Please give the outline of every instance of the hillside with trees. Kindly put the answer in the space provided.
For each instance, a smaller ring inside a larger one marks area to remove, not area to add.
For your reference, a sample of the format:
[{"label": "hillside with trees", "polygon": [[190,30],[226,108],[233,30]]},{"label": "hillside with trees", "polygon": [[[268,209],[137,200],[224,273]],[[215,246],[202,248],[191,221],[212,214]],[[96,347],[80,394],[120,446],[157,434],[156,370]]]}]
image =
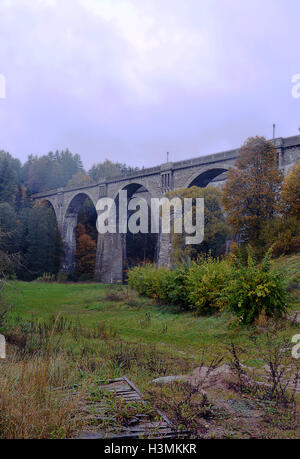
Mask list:
[{"label": "hillside with trees", "polygon": [[[63,247],[54,212],[51,206],[36,204],[31,198],[31,194],[63,187],[74,187],[91,183],[97,182],[106,177],[129,173],[136,170],[124,164],[114,163],[106,159],[101,163],[93,165],[90,170],[85,171],[80,156],[67,150],[52,152],[39,157],[30,155],[24,164],[7,152],[0,150],[0,222],[1,236],[0,241],[1,271],[11,277],[26,280],[32,280],[42,276],[46,273],[57,276],[63,255]],[[97,233],[95,225],[96,215],[94,207],[87,198],[78,216],[78,225],[76,233],[77,241],[77,250],[76,254],[77,268],[72,278],[92,278],[95,262]],[[14,263],[8,262],[7,255],[13,259]]]}]

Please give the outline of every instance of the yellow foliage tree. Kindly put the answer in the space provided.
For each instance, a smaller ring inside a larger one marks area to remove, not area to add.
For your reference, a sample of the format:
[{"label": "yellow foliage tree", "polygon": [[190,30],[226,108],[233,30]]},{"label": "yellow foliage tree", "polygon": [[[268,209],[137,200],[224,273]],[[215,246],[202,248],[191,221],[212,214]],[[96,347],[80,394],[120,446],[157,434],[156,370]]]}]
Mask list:
[{"label": "yellow foliage tree", "polygon": [[278,161],[277,152],[272,142],[268,141],[263,137],[254,137],[247,140],[242,147],[239,156],[236,161],[235,168],[230,169],[228,173],[228,177],[223,190],[223,197],[222,201],[227,214],[227,221],[235,235],[239,235],[243,241],[251,243],[258,248],[265,245],[261,237],[265,224],[273,218],[276,213],[280,196],[281,187],[283,176],[278,167]]},{"label": "yellow foliage tree", "polygon": [[93,276],[96,257],[96,243],[86,232],[85,226],[81,223],[77,224],[76,236],[77,240],[76,247],[76,258],[77,272],[82,275],[83,274],[89,277]]},{"label": "yellow foliage tree", "polygon": [[293,168],[287,176],[284,182],[282,190],[281,199],[281,209],[284,215],[288,217],[294,217],[300,220],[300,162],[298,162]]}]

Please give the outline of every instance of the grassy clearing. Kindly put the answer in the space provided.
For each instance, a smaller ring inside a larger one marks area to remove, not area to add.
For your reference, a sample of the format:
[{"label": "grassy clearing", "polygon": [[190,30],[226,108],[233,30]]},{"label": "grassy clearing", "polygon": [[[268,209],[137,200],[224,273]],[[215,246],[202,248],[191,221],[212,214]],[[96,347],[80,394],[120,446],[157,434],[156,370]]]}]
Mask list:
[{"label": "grassy clearing", "polygon": [[[189,312],[181,313],[174,307],[163,305],[158,305],[149,299],[138,297],[126,287],[117,287],[98,284],[51,284],[12,282],[9,287],[7,294],[7,303],[12,304],[11,321],[29,321],[35,318],[44,320],[59,313],[64,317],[75,322],[80,322],[81,326],[89,328],[104,324],[123,340],[133,343],[153,344],[163,352],[173,355],[184,355],[188,359],[196,362],[203,359],[203,354],[209,359],[217,354],[227,355],[227,349],[232,341],[244,347],[247,351],[249,362],[259,360],[261,353],[266,343],[266,335],[263,327],[238,327],[232,324],[233,320],[231,314],[225,313],[208,317],[198,317]],[[281,335],[290,338],[299,331],[299,327],[288,322],[282,326]],[[69,339],[71,348],[78,349],[78,343],[73,343]]]}]

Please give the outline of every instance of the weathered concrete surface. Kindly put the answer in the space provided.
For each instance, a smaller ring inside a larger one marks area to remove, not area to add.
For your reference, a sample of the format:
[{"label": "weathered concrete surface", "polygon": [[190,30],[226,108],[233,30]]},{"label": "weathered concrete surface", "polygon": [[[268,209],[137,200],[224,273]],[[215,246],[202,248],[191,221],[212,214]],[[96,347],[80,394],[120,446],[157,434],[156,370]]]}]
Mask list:
[{"label": "weathered concrete surface", "polygon": [[[75,232],[78,212],[84,200],[88,196],[95,206],[100,197],[110,197],[116,200],[120,190],[127,189],[129,197],[133,196],[139,188],[148,192],[148,197],[162,197],[167,191],[190,187],[194,185],[204,187],[211,184],[220,188],[226,179],[226,172],[234,163],[239,153],[239,148],[228,151],[177,162],[163,164],[159,166],[142,170],[127,176],[121,176],[104,180],[99,183],[70,188],[63,188],[37,194],[32,197],[38,201],[49,201],[55,212],[59,228],[61,232],[65,250],[65,258],[61,269],[66,272],[71,272],[75,266],[75,251],[76,245]],[[118,235],[106,234],[98,237],[97,255],[95,269],[95,279],[102,282],[121,282],[123,278],[123,267],[126,253],[125,238]],[[285,138],[278,138],[273,141],[278,153],[278,163],[281,170],[286,174],[300,158],[300,136]],[[169,248],[170,240],[168,236],[162,234],[158,236],[157,261],[159,265],[169,264]]]},{"label": "weathered concrete surface", "polygon": [[6,341],[4,335],[0,334],[0,359],[5,359],[6,357]]}]

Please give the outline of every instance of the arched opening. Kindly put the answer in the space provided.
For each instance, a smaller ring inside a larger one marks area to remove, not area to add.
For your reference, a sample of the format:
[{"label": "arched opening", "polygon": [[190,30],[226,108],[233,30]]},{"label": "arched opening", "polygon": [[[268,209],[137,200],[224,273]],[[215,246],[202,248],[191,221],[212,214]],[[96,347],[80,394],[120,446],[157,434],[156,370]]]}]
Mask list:
[{"label": "arched opening", "polygon": [[45,208],[50,209],[50,210],[53,214],[57,222],[57,217],[54,206],[53,206],[52,202],[48,199],[44,199],[40,201],[40,205],[41,205]]},{"label": "arched opening", "polygon": [[95,207],[89,196],[84,193],[80,193],[73,198],[69,205],[65,216],[63,229],[64,237],[64,246],[65,254],[63,270],[68,273],[70,279],[83,281],[90,280],[94,277],[95,264],[96,260],[97,238],[96,220],[97,216]]},{"label": "arched opening", "polygon": [[195,177],[190,183],[188,188],[197,187],[202,188],[199,191],[199,197],[204,197],[204,239],[202,243],[197,246],[193,247],[193,254],[192,256],[196,258],[201,253],[210,254],[215,257],[220,257],[225,253],[226,247],[226,240],[228,233],[228,228],[226,224],[224,212],[221,201],[222,186],[227,178],[227,169],[223,168],[213,168],[202,173]]},{"label": "arched opening", "polygon": [[200,174],[195,178],[192,181],[189,185],[188,188],[195,186],[202,188],[206,187],[208,184],[217,186],[222,184],[226,179],[227,174],[227,170],[223,168],[214,168],[216,169],[211,169],[204,172]]},{"label": "arched opening", "polygon": [[[144,233],[140,231],[136,233],[132,233],[127,225],[127,233],[122,236],[123,258],[123,281],[126,281],[128,269],[143,263],[152,263],[156,261],[157,255],[157,234],[151,234],[151,216],[150,211],[151,199],[151,195],[147,189],[143,185],[136,183],[131,183],[120,190],[127,192],[127,206],[131,200],[135,198],[146,200],[147,209],[148,211],[146,217],[148,220],[148,231]],[[133,210],[127,210],[127,224],[132,215],[139,211],[140,206],[138,206]],[[115,201],[116,203],[117,215],[119,215],[119,196],[118,194]],[[137,225],[140,225],[140,220],[138,217],[137,221]]]}]

